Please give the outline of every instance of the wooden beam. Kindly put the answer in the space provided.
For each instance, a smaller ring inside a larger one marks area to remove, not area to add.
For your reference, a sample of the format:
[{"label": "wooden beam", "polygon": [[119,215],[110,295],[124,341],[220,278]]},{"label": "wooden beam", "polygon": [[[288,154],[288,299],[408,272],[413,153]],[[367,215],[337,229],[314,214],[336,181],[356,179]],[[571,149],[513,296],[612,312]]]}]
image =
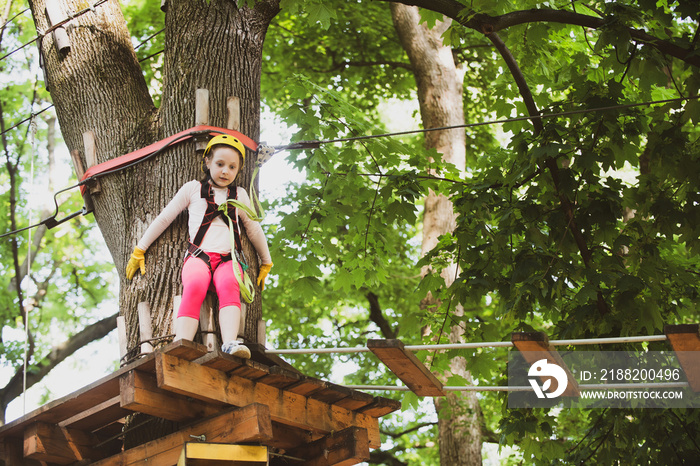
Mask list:
[{"label": "wooden beam", "polygon": [[258,404],[252,404],[242,408],[234,409],[211,417],[185,428],[180,431],[125,451],[119,454],[92,464],[102,466],[123,466],[139,464],[172,465],[178,462],[183,445],[187,442],[192,440],[191,436],[205,436],[207,442],[228,443],[258,442],[265,443],[272,441],[272,430],[269,407]]},{"label": "wooden beam", "polygon": [[567,366],[562,359],[560,355],[553,346],[549,345],[548,336],[543,332],[516,332],[511,335],[511,340],[516,348],[521,352],[524,359],[530,365],[542,359],[546,359],[549,363],[553,363],[559,366],[566,372],[568,380],[567,388],[561,396],[574,397],[580,396],[580,392],[578,388],[578,384]]},{"label": "wooden beam", "polygon": [[201,466],[213,464],[219,465],[242,466],[267,465],[269,458],[267,446],[241,445],[214,443],[202,443],[186,442],[183,448],[177,466]]},{"label": "wooden beam", "polygon": [[13,437],[6,437],[0,440],[0,460],[4,461],[4,466],[42,466],[46,464],[38,461],[27,458],[24,458],[23,451],[23,441],[22,437],[17,438]]},{"label": "wooden beam", "polygon": [[0,438],[11,437],[22,437],[26,426],[34,422],[42,422],[50,424],[56,424],[72,417],[79,413],[86,411],[119,395],[119,377],[130,370],[138,368],[144,371],[155,370],[155,352],[146,356],[83,388],[51,402],[5,425],[0,427]]},{"label": "wooden beam", "polygon": [[69,418],[58,423],[59,427],[64,427],[86,431],[92,431],[105,425],[121,419],[131,413],[120,406],[120,396],[118,395],[112,398],[87,409]]},{"label": "wooden beam", "polygon": [[370,454],[370,448],[367,430],[356,427],[350,427],[340,431],[332,433],[320,439],[287,452],[289,456],[303,458],[306,460],[303,464],[306,466],[345,466],[354,465],[361,462],[369,460]]},{"label": "wooden beam", "polygon": [[418,396],[445,396],[442,384],[416,356],[412,352],[406,351],[402,342],[396,339],[386,340],[378,340],[368,340],[367,346],[384,364]]},{"label": "wooden beam", "polygon": [[229,374],[160,353],[156,353],[156,368],[158,387],[205,401],[221,402],[235,406],[243,406],[253,403],[261,403],[269,406],[271,416],[274,421],[322,433],[336,431],[352,426],[365,428],[369,431],[370,445],[377,449],[381,444],[377,419],[365,414],[355,412],[260,383],[233,374]]},{"label": "wooden beam", "polygon": [[181,422],[204,417],[220,412],[222,408],[222,403],[206,403],[196,400],[189,400],[179,395],[158,388],[155,376],[135,370],[123,375],[120,379],[121,407],[128,410],[147,414],[169,420]]},{"label": "wooden beam", "polygon": [[682,324],[680,325],[665,325],[664,331],[679,361],[691,388],[695,392],[700,391],[700,324]]},{"label": "wooden beam", "polygon": [[107,455],[105,450],[93,448],[98,441],[95,437],[85,432],[73,429],[62,428],[57,426],[44,423],[35,423],[25,429],[24,438],[24,458],[58,464],[67,464],[79,461],[90,461],[100,459]]}]

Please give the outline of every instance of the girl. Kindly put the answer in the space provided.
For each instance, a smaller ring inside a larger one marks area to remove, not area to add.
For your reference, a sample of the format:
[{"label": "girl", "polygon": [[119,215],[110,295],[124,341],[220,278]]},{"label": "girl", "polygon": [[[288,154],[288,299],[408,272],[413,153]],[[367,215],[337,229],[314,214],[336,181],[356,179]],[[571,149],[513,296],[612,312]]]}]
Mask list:
[{"label": "girl", "polygon": [[[184,209],[188,209],[189,218],[188,223],[190,241],[182,271],[183,292],[181,303],[175,323],[175,340],[183,339],[192,340],[196,334],[201,305],[212,282],[219,298],[219,321],[223,340],[222,351],[238,357],[250,358],[250,350],[237,341],[241,311],[239,279],[244,275],[237,258],[241,253],[241,246],[238,221],[242,221],[249,239],[257,251],[261,263],[257,284],[264,290],[264,281],[273,264],[261,225],[227,201],[233,198],[249,207],[251,202],[245,189],[233,185],[245,161],[245,146],[232,135],[217,135],[210,140],[204,152],[204,162],[206,166],[206,177],[201,181],[191,181],[182,186],[176,195],[149,227],[138,243],[126,267],[126,277],[131,280],[138,268],[145,275],[145,251],[163,232]],[[226,215],[219,207],[222,203],[226,204]],[[233,230],[235,239],[232,246],[230,226]]]}]

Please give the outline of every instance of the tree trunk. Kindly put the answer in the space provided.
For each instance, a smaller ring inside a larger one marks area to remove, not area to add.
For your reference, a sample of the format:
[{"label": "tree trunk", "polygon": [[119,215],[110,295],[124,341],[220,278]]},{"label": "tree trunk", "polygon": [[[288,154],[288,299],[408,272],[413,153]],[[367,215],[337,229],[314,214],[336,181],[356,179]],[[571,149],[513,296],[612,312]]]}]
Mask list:
[{"label": "tree trunk", "polygon": [[[255,140],[259,135],[259,103],[262,48],[267,26],[278,10],[278,0],[256,2],[255,8],[237,7],[236,2],[220,0],[167,2],[162,107],[155,108],[134,51],[125,20],[117,2],[107,2],[73,20],[65,26],[71,42],[70,51],[64,56],[57,51],[50,33],[39,43],[45,59],[45,80],[51,94],[63,135],[69,150],[79,150],[84,163],[83,132],[92,131],[95,135],[98,164],[143,147],[194,125],[194,95],[197,88],[209,89],[210,96],[210,125],[227,127],[227,97],[236,96],[241,99],[241,131]],[[146,253],[146,275],[127,282],[124,275],[125,266],[136,243],[151,222],[185,182],[201,178],[200,157],[195,154],[193,142],[189,141],[174,146],[157,157],[125,171],[101,179],[101,192],[94,195],[95,217],[120,275],[120,313],[126,317],[130,348],[138,345],[137,303],[145,301],[151,305],[153,336],[170,333],[173,296],[181,293],[180,271],[187,238],[186,216],[180,216]],[[244,336],[257,342],[257,327],[261,314],[259,297],[248,312]],[[37,29],[46,31],[45,0],[30,1]],[[84,1],[68,0],[63,3],[64,13],[74,13],[84,8]],[[247,163],[241,177],[242,186],[248,187],[255,164]],[[247,257],[256,258],[255,251],[247,245]],[[257,273],[257,262],[252,260],[251,273]]]},{"label": "tree trunk", "polygon": [[[431,128],[464,124],[464,112],[462,100],[463,85],[461,75],[455,65],[450,48],[443,45],[441,36],[450,25],[452,20],[447,19],[429,30],[425,24],[420,24],[420,14],[418,8],[392,2],[392,15],[397,32],[412,64],[417,85],[421,117],[425,128]],[[441,464],[453,466],[481,464],[481,436],[480,421],[481,413],[475,393],[465,392],[460,394],[450,393],[447,397],[434,399],[439,418],[439,440]],[[438,237],[453,230],[455,226],[455,216],[449,198],[431,192],[426,199],[423,223],[422,254],[428,253],[437,243]],[[466,142],[464,129],[426,132],[426,145],[443,154],[443,159],[461,169],[465,169]],[[451,372],[469,378],[464,358],[455,358],[451,363]],[[454,264],[440,272],[448,286],[454,281],[458,265]],[[459,327],[453,327],[449,335],[449,342],[459,342],[461,338]],[[461,312],[461,306],[454,311]]]}]

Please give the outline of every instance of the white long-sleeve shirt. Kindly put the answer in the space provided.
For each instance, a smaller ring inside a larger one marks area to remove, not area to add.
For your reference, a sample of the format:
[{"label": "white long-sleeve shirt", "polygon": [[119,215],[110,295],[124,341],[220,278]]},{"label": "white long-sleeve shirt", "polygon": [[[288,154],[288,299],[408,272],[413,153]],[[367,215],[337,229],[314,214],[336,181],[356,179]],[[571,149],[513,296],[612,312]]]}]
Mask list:
[{"label": "white long-sleeve shirt", "polygon": [[[204,217],[207,207],[207,200],[201,197],[201,182],[194,180],[183,185],[173,198],[158,216],[151,224],[139,241],[137,246],[144,251],[158,238],[183,210],[187,209],[189,214],[188,225],[190,241],[195,237]],[[218,215],[212,222],[199,247],[206,252],[218,253],[224,255],[231,252],[231,244],[228,223]],[[245,212],[236,208],[236,214],[243,223],[248,237],[255,248],[262,264],[268,264],[272,262],[267,242],[259,222],[250,219]],[[212,185],[214,200],[218,205],[227,201],[228,188],[218,188]],[[250,199],[244,188],[237,187],[237,200],[250,207]]]}]

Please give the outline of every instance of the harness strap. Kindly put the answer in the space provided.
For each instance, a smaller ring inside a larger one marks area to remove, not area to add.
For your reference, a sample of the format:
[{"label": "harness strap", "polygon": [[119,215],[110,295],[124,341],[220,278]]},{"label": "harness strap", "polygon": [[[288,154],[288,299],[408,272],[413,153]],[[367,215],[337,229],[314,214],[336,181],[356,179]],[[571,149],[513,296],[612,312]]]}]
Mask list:
[{"label": "harness strap", "polygon": [[[200,246],[212,222],[218,217],[224,218],[223,211],[220,210],[214,199],[211,185],[205,179],[201,182],[200,196],[207,201],[207,207],[201,224],[193,240],[193,244],[197,247]],[[235,205],[227,203],[224,205],[228,206],[227,216],[233,219],[233,223],[236,228],[235,235],[235,249],[240,252],[242,248],[238,226],[237,217],[235,213]],[[237,200],[237,188],[228,188],[227,200]]]},{"label": "harness strap", "polygon": [[[208,267],[213,274],[213,272],[209,255],[204,251],[190,242],[188,245],[187,253],[192,256],[201,259]],[[221,260],[220,265],[224,263],[232,260],[233,257],[231,253],[221,256]]]}]

